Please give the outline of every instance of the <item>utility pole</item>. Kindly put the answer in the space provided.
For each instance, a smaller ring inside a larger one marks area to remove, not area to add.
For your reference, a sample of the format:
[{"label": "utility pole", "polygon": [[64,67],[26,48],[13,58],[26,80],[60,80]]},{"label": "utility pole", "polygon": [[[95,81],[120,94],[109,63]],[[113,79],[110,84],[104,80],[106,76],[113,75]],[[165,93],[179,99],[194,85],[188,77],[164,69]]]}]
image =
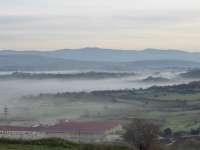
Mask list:
[{"label": "utility pole", "polygon": [[81,132],[79,128],[78,133],[78,140],[79,146],[79,150],[81,150],[81,138],[80,140],[81,136],[80,138],[81,134]]},{"label": "utility pole", "polygon": [[7,122],[8,116],[8,107],[6,105],[4,108],[4,117]]},{"label": "utility pole", "polygon": [[80,135],[81,133],[79,132],[81,132],[79,128],[78,133],[78,138],[79,150],[81,150],[81,140],[80,137],[81,139]]}]

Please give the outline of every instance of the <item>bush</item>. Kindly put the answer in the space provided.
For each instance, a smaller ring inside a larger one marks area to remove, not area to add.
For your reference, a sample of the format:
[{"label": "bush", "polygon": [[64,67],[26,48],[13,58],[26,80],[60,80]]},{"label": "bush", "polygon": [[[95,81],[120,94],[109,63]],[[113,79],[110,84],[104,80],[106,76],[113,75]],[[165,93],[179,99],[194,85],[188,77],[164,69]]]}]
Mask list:
[{"label": "bush", "polygon": [[191,129],[190,132],[191,135],[196,135],[200,134],[200,130],[198,129]]},{"label": "bush", "polygon": [[166,128],[165,130],[164,128],[163,135],[165,137],[171,137],[172,135],[172,130],[170,128]]}]

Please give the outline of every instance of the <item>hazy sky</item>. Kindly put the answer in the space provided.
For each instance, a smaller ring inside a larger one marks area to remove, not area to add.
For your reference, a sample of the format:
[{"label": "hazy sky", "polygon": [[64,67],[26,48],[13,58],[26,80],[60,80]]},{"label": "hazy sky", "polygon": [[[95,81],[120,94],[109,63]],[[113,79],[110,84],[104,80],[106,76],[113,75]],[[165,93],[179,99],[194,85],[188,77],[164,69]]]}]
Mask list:
[{"label": "hazy sky", "polygon": [[110,48],[137,49],[150,48],[172,48],[190,50],[200,50],[200,0],[0,0],[0,49],[43,49],[74,48],[92,46]]}]

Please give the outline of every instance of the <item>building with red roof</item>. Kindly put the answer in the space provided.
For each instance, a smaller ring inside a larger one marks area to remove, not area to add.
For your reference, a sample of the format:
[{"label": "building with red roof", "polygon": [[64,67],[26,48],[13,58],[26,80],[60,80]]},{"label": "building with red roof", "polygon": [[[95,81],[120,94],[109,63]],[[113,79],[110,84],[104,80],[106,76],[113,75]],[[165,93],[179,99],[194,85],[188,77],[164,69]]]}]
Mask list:
[{"label": "building with red roof", "polygon": [[53,125],[47,126],[49,125],[41,125],[32,127],[12,126],[0,126],[0,137],[19,138],[29,139],[28,138],[34,139],[41,138],[56,137],[63,138],[67,140],[75,141],[90,142],[97,142],[109,140],[108,137],[122,130],[122,128],[120,124],[112,122],[72,122],[60,121],[60,122]]}]

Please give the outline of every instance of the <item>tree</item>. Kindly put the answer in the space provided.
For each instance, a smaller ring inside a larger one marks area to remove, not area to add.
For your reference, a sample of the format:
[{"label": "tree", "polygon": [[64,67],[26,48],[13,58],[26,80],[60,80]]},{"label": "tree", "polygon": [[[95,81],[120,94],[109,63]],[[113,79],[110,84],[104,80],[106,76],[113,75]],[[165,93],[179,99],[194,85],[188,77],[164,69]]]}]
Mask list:
[{"label": "tree", "polygon": [[159,139],[159,135],[160,131],[158,126],[152,123],[149,123],[143,120],[139,119],[135,119],[126,129],[126,131],[124,135],[124,139],[130,144],[134,147],[138,148],[140,150],[159,150],[161,149]]},{"label": "tree", "polygon": [[171,137],[172,135],[172,130],[170,128],[166,128],[163,132],[163,136],[166,137]]}]

